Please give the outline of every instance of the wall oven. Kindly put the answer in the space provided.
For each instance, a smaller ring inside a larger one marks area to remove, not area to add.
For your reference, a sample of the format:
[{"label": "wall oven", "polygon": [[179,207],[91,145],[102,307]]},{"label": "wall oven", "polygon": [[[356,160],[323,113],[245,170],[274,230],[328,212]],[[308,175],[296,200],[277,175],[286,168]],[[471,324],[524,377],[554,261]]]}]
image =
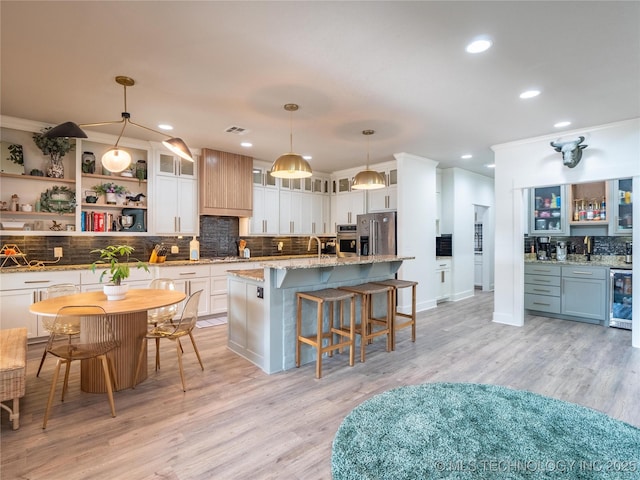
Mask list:
[{"label": "wall oven", "polygon": [[357,225],[353,224],[347,224],[345,225],[337,225],[336,229],[336,253],[337,257],[348,257],[357,256]]}]

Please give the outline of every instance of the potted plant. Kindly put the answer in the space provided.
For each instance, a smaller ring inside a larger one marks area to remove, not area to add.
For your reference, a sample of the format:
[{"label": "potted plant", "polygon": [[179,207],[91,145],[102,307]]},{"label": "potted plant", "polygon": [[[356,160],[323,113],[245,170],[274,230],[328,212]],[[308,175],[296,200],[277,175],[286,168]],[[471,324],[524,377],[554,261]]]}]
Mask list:
[{"label": "potted plant", "polygon": [[120,282],[130,276],[130,262],[135,261],[135,268],[142,268],[148,272],[148,267],[146,263],[130,256],[136,249],[127,245],[110,245],[104,248],[91,250],[91,253],[98,253],[100,258],[91,265],[91,271],[94,272],[99,264],[108,264],[109,268],[104,270],[100,276],[100,282],[102,282],[105,275],[108,275],[110,283],[103,286],[103,290],[106,295],[108,300],[119,300],[125,297],[128,286]]},{"label": "potted plant", "polygon": [[44,155],[48,155],[50,158],[50,163],[47,169],[47,177],[58,178],[64,178],[64,167],[61,159],[71,150],[74,148],[69,139],[70,138],[64,137],[48,138],[43,135],[52,127],[46,127],[39,133],[34,133],[32,138],[37,147],[41,150]]},{"label": "potted plant", "polygon": [[98,195],[104,195],[107,204],[115,204],[117,203],[116,199],[117,195],[122,195],[127,193],[127,188],[123,186],[116,184],[112,182],[94,185],[92,188]]}]

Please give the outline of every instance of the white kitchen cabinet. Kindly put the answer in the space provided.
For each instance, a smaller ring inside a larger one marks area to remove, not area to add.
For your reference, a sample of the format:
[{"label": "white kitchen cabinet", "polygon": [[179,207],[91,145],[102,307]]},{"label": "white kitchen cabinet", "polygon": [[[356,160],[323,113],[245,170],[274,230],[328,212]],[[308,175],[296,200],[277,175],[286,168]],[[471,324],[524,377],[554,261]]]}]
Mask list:
[{"label": "white kitchen cabinet", "polygon": [[277,235],[279,232],[279,218],[280,204],[279,191],[274,188],[258,186],[254,186],[253,191],[253,214],[251,218],[250,229],[250,234],[262,234]]},{"label": "white kitchen cabinet", "polygon": [[244,279],[240,282],[233,277],[229,277],[228,282],[228,346],[231,350],[253,362],[264,370],[269,371],[267,354],[270,340],[269,331],[269,324],[264,314],[264,299],[259,297],[259,289],[263,288],[265,282],[259,282]]},{"label": "white kitchen cabinet", "polygon": [[2,329],[26,327],[28,338],[44,337],[49,334],[42,326],[40,317],[28,311],[31,304],[46,298],[46,289],[53,285],[63,283],[71,283],[80,286],[80,276],[78,272],[34,271],[36,272],[27,272],[0,274],[0,325]]},{"label": "white kitchen cabinet", "polygon": [[195,179],[196,175],[195,163],[177,156],[166,153],[160,153],[157,162],[155,162],[156,167],[155,171],[156,175],[164,176],[177,177],[191,178]]},{"label": "white kitchen cabinet", "polygon": [[[153,268],[153,278],[168,278],[173,280],[175,284],[176,290],[184,292],[188,297],[199,290],[203,290],[199,300],[198,313],[199,317],[206,316],[211,314],[211,277],[209,265],[189,265],[177,266],[155,265]],[[178,312],[181,312],[185,302],[181,302]]]},{"label": "white kitchen cabinet", "polygon": [[177,234],[198,235],[197,194],[196,179],[166,176],[157,176],[155,180],[155,206],[153,210],[155,229],[157,235],[173,235]]},{"label": "white kitchen cabinet", "polygon": [[447,300],[452,296],[451,267],[452,263],[451,259],[436,259],[436,268],[435,272],[436,282],[436,302]]},{"label": "white kitchen cabinet", "polygon": [[397,210],[397,169],[394,161],[391,165],[379,164],[370,168],[375,169],[385,178],[385,188],[370,190],[367,191],[367,211],[371,213],[385,211],[393,211]]},{"label": "white kitchen cabinet", "polygon": [[365,213],[365,190],[361,190],[336,195],[336,209],[335,224],[355,224],[357,220],[357,215]]},{"label": "white kitchen cabinet", "polygon": [[381,189],[371,190],[368,191],[368,212],[375,213],[373,212],[393,211],[397,210],[397,185],[389,186]]}]

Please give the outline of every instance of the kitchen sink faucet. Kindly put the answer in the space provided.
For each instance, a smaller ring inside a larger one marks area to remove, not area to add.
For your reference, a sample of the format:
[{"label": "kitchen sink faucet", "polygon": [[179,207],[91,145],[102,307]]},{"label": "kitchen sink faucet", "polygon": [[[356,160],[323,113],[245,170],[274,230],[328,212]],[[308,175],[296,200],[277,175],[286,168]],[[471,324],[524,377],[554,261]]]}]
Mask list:
[{"label": "kitchen sink faucet", "polygon": [[591,260],[592,250],[592,240],[590,236],[585,236],[584,240],[585,250],[586,261],[590,261]]},{"label": "kitchen sink faucet", "polygon": [[316,236],[310,236],[308,244],[308,251],[312,250],[311,249],[312,240],[315,239],[317,243],[318,247],[318,259],[322,258],[321,257],[321,251],[322,247],[320,239]]}]

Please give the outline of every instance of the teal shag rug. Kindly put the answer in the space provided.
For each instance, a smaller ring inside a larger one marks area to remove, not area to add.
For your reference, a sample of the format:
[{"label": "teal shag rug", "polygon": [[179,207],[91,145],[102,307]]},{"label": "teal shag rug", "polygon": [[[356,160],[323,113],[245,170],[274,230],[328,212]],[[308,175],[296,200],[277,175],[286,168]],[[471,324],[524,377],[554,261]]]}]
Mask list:
[{"label": "teal shag rug", "polygon": [[344,419],[335,436],[332,451],[332,480],[354,480],[507,479],[511,480],[528,479],[640,479],[640,429],[588,408],[532,393],[493,385],[454,383],[435,383],[397,388],[375,396],[358,406]]}]

